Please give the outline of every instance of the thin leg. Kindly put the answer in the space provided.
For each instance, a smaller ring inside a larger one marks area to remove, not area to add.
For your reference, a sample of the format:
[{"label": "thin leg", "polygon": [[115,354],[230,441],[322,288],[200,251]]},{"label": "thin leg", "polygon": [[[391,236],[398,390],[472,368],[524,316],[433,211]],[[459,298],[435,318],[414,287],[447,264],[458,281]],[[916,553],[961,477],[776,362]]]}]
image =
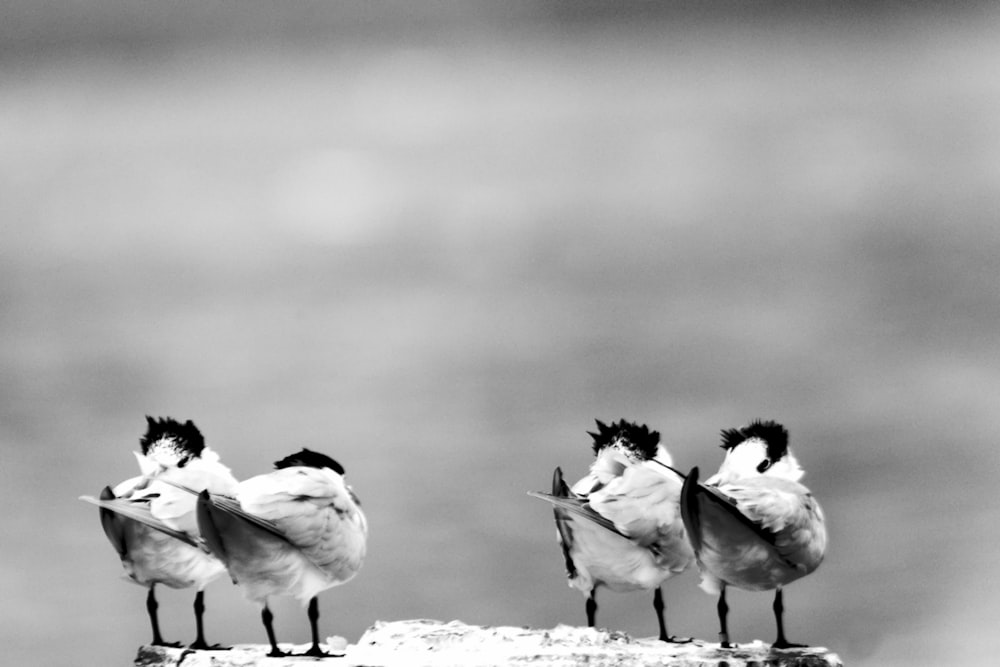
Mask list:
[{"label": "thin leg", "polygon": [[278,648],[272,623],[273,619],[273,615],[265,602],[261,615],[262,620],[271,646],[271,650],[268,654],[269,657],[285,657],[287,654]]},{"label": "thin leg", "polygon": [[729,641],[729,636],[727,624],[727,617],[729,609],[725,598],[726,590],[725,584],[722,584],[719,598],[717,606],[717,611],[720,624],[720,643],[722,648],[733,648]]},{"label": "thin leg", "polygon": [[320,657],[327,657],[331,654],[322,651],[319,645],[318,620],[319,616],[318,603],[318,599],[315,595],[310,601],[308,608],[308,617],[310,622],[312,639],[312,647],[301,655],[307,656]]},{"label": "thin leg", "polygon": [[657,616],[659,631],[659,641],[669,641],[669,638],[664,617],[664,607],[665,609],[661,588],[657,587],[654,593],[654,598],[653,605]]},{"label": "thin leg", "polygon": [[147,595],[146,606],[152,628],[153,637],[152,644],[156,646],[180,647],[180,644],[176,642],[172,643],[166,642],[162,638],[158,622],[158,603],[155,596],[155,584],[152,584]]},{"label": "thin leg", "polygon": [[690,638],[678,638],[668,634],[664,615],[665,605],[661,588],[657,587],[654,592],[654,599],[653,606],[657,615],[659,630],[659,641],[675,643],[687,643],[693,640]]},{"label": "thin leg", "polygon": [[188,647],[193,649],[208,650],[228,650],[228,647],[222,647],[217,644],[209,646],[205,640],[203,626],[203,615],[205,610],[204,599],[204,591],[199,590],[196,595],[194,603],[194,610],[196,622],[197,633],[196,640]]},{"label": "thin leg", "polygon": [[784,609],[783,600],[783,591],[781,587],[778,587],[774,598],[773,607],[777,628],[777,638],[773,645],[773,648],[791,648],[804,647],[804,644],[796,644],[788,642],[784,632],[783,621],[783,613]]},{"label": "thin leg", "polygon": [[201,649],[209,648],[204,638],[203,621],[203,614],[205,609],[204,602],[204,593],[200,589],[196,594],[194,602],[194,609],[197,633],[195,642],[190,645],[190,648]]},{"label": "thin leg", "polygon": [[596,613],[597,609],[596,594],[596,589],[592,589],[586,601],[586,610],[588,626],[592,628],[596,627]]}]

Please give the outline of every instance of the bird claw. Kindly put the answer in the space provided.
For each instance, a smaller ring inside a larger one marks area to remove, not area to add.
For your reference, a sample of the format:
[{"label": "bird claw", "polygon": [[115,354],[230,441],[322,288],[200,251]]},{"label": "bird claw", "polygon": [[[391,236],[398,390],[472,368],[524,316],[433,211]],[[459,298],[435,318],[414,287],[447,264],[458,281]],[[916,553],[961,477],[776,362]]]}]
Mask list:
[{"label": "bird claw", "polygon": [[318,646],[314,645],[308,650],[302,653],[297,655],[305,657],[314,657],[318,658],[331,657],[332,654],[322,651]]},{"label": "bird claw", "polygon": [[198,650],[230,650],[231,647],[218,644],[208,645],[205,641],[196,641],[189,645],[188,648]]},{"label": "bird claw", "polygon": [[151,645],[171,648],[181,648],[181,642],[166,642],[161,640],[159,641],[154,641]]},{"label": "bird claw", "polygon": [[772,644],[772,649],[786,649],[805,648],[809,645],[805,644],[793,643],[786,640],[782,641],[777,641]]}]

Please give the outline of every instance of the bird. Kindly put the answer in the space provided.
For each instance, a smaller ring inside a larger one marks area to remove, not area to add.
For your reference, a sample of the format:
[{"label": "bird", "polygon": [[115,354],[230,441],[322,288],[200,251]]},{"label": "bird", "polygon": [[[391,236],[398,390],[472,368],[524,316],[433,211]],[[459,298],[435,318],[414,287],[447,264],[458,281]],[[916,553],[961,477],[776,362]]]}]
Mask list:
[{"label": "bird", "polygon": [[569,586],[584,593],[588,627],[595,627],[597,607],[596,592],[602,586],[617,592],[652,590],[660,640],[671,642],[687,641],[669,635],[664,617],[665,608],[661,586],[667,579],[685,570],[694,559],[680,514],[679,499],[684,478],[672,468],[672,458],[660,441],[660,434],[646,426],[622,419],[607,425],[596,419],[597,433],[589,432],[595,457],[587,474],[570,487],[565,481],[560,466],[554,469],[551,494],[532,492],[528,494],[553,504],[558,540],[563,553]]},{"label": "bird", "polygon": [[717,610],[720,626],[720,645],[731,649],[727,623],[726,587],[731,585],[750,591],[776,590],[772,607],[777,627],[777,637],[772,647],[782,649],[804,646],[787,641],[783,621],[783,586],[814,572],[823,560],[827,544],[827,534],[823,510],[807,488],[798,482],[805,473],[788,446],[789,437],[786,428],[777,422],[758,419],[742,427],[722,430],[722,447],[727,451],[718,472],[703,483],[699,483],[699,470],[695,466],[686,477],[681,495],[681,511],[702,577],[701,588],[708,593],[718,595]]},{"label": "bird", "polygon": [[344,478],[345,470],[337,461],[324,454],[305,448],[276,462],[274,471],[244,480],[229,497],[204,491],[198,495],[197,516],[199,528],[210,550],[226,565],[234,583],[240,585],[246,598],[262,606],[261,616],[271,648],[269,657],[288,655],[278,647],[273,627],[273,615],[268,606],[268,598],[277,595],[292,596],[307,605],[313,644],[303,655],[321,657],[329,655],[320,649],[317,623],[319,616],[317,596],[319,592],[346,582],[356,575],[365,558],[368,525],[359,500]]},{"label": "bird", "polygon": [[237,483],[229,468],[221,463],[218,454],[206,445],[202,433],[191,420],[181,423],[169,417],[155,419],[146,415],[147,430],[140,440],[141,452],[135,452],[141,474],[111,487],[105,487],[97,498],[82,495],[80,499],[98,506],[102,526],[109,540],[118,553],[127,578],[148,588],[146,606],[153,633],[152,644],[160,646],[180,646],[179,642],[165,642],[160,631],[155,587],[158,583],[175,589],[193,587],[197,589],[194,604],[197,635],[190,648],[197,649],[221,648],[205,641],[203,626],[205,585],[225,572],[225,566],[205,548],[197,528],[195,499],[172,486],[178,483],[197,490],[208,489],[216,493],[232,493]]}]

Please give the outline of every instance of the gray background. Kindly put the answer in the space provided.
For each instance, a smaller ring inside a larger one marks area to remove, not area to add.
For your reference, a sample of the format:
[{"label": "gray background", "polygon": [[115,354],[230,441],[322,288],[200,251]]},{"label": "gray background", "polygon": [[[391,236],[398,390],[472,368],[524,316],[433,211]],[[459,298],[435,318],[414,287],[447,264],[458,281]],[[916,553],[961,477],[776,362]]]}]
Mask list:
[{"label": "gray background", "polygon": [[[322,631],[355,640],[372,621],[420,617],[542,627],[583,621],[583,596],[566,587],[549,508],[523,492],[546,487],[557,463],[575,480],[587,469],[592,419],[632,418],[661,430],[680,467],[713,470],[721,460],[717,432],[756,417],[781,419],[830,519],[831,544],[825,565],[786,592],[789,637],[831,646],[852,665],[957,664],[984,656],[998,616],[997,500],[1000,122],[1000,14],[984,5],[861,3],[834,12],[818,1],[794,10],[782,3],[638,4],[623,14],[602,3],[356,4],[56,2],[7,1],[0,26],[0,414],[2,527],[0,633],[9,664],[123,666],[149,637],[141,589],[126,583],[92,509],[75,498],[132,475],[144,414],[192,418],[239,478],[251,476],[304,445],[342,461],[371,521],[370,556],[356,581],[321,595]],[[258,611],[221,580],[207,591],[209,641],[262,642]],[[714,605],[690,571],[665,586],[671,631],[714,639]],[[599,623],[639,635],[655,634],[650,595],[602,594]],[[736,640],[773,639],[769,594],[733,593],[731,627]],[[190,591],[160,594],[166,638],[193,639]],[[306,613],[290,600],[274,604],[280,640],[307,641]]]}]

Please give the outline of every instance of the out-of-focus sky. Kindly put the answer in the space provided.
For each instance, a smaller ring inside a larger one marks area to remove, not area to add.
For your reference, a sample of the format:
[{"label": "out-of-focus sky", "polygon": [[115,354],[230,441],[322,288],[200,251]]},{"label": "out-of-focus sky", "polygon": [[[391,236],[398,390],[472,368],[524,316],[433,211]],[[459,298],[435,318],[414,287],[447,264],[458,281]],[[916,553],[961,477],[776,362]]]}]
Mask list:
[{"label": "out-of-focus sky", "polygon": [[[958,664],[983,657],[1000,613],[996,437],[1000,391],[1000,12],[982,5],[883,3],[832,10],[824,3],[646,4],[621,12],[611,3],[209,3],[43,2],[7,2],[0,25],[0,494],[5,506],[0,553],[0,635],[10,664],[126,666],[149,635],[141,588],[126,583],[95,513],[76,498],[133,475],[144,414],[193,419],[240,479],[305,445],[343,462],[372,525],[368,560],[357,580],[321,595],[321,631],[355,640],[373,621],[421,618],[542,627],[584,621],[583,597],[566,586],[549,508],[524,493],[547,487],[556,464],[574,479],[587,470],[592,419],[634,418],[660,430],[680,468],[718,466],[718,430],[761,417],[783,421],[831,525],[828,559],[816,573],[786,589],[789,638],[829,646],[851,665]],[[264,642],[257,611],[225,580],[207,588],[209,641]],[[690,571],[665,585],[671,632],[715,639],[714,603]],[[655,634],[650,595],[601,593],[598,624],[642,636]],[[735,640],[774,639],[770,594],[733,593],[730,626]],[[161,619],[167,639],[192,640],[191,591],[161,591]],[[280,641],[307,641],[306,613],[290,600],[273,604]]]}]

